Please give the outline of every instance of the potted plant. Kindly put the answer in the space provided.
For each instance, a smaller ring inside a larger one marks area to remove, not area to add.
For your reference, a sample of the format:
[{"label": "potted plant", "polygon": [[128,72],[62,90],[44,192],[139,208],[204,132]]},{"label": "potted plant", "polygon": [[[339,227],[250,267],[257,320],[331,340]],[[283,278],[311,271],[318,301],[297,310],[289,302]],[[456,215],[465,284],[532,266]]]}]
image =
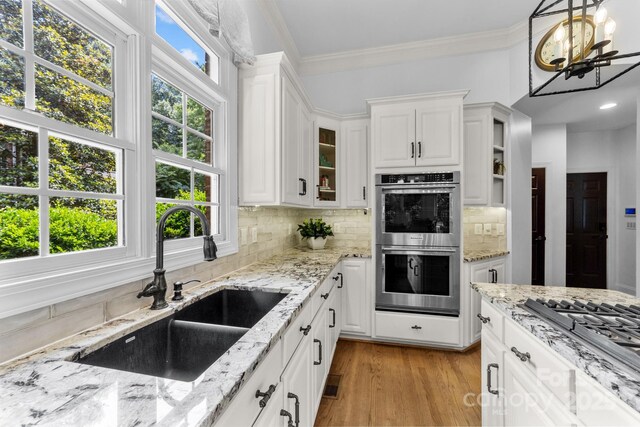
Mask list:
[{"label": "potted plant", "polygon": [[308,248],[315,249],[323,249],[327,240],[327,236],[334,236],[331,226],[327,224],[321,219],[315,219],[311,218],[303,221],[303,223],[298,225],[298,230],[303,240],[307,239]]}]

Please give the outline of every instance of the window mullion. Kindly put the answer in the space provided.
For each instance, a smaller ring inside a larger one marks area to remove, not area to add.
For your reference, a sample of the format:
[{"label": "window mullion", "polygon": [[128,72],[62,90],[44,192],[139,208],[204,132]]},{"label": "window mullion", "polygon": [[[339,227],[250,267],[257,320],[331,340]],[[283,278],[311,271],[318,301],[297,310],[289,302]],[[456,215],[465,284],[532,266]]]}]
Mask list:
[{"label": "window mullion", "polygon": [[43,128],[39,128],[38,139],[39,167],[38,171],[39,177],[39,185],[42,192],[39,198],[40,238],[40,252],[41,256],[48,256],[50,252],[49,237],[50,233],[49,226],[49,197],[47,194],[49,190],[49,142],[48,131]]},{"label": "window mullion", "polygon": [[183,151],[182,156],[183,158],[187,158],[187,125],[186,127],[187,119],[187,97],[185,92],[183,90],[182,95],[182,125],[181,123]]},{"label": "window mullion", "polygon": [[32,0],[23,0],[23,23],[24,45],[25,55],[24,59],[25,63],[25,108],[31,110],[36,111],[35,81],[35,69],[33,53],[34,49],[33,20]]}]

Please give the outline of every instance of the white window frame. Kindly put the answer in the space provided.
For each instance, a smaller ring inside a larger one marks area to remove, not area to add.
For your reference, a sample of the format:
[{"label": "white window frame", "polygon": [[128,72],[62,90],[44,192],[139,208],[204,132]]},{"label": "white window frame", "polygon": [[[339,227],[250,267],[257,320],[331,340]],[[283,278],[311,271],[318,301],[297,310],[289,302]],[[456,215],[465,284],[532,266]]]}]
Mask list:
[{"label": "white window frame", "polygon": [[[226,173],[221,175],[219,200],[220,236],[215,237],[219,258],[238,252],[237,227],[237,69],[232,62],[229,46],[210,35],[206,24],[189,5],[181,0],[164,0],[164,5],[181,18],[181,23],[189,22],[188,30],[219,58],[219,84],[198,70],[155,33],[155,1],[82,0],[71,2],[64,0],[43,0],[58,11],[106,41],[111,41],[101,33],[114,34],[122,40],[120,49],[115,45],[114,73],[115,107],[114,137],[51,119],[28,109],[20,110],[0,105],[0,117],[5,122],[19,124],[32,129],[41,127],[56,133],[122,149],[124,158],[124,180],[126,255],[107,260],[99,249],[43,258],[22,259],[0,264],[0,319],[31,310],[151,277],[155,264],[155,159],[151,144],[151,111],[150,80],[153,59],[157,63],[153,70],[164,72],[169,81],[187,80],[196,93],[208,93],[220,106],[215,109],[214,118],[223,125],[215,125],[217,147],[223,147],[225,151],[215,156]],[[164,267],[170,270],[202,263],[202,241],[197,237],[173,248],[168,244]],[[39,269],[28,268],[15,273],[13,267],[23,261],[41,262]],[[61,267],[60,260],[78,257],[81,265]],[[182,69],[185,65],[194,70],[193,75],[185,75]],[[201,102],[202,97],[192,97]]]}]

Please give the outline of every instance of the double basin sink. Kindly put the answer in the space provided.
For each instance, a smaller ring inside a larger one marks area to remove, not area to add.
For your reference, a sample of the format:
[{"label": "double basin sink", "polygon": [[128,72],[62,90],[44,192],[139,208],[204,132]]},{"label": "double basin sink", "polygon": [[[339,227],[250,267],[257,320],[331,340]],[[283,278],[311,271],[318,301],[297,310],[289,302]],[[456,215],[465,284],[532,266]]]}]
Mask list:
[{"label": "double basin sink", "polygon": [[193,381],[199,376],[242,337],[253,326],[288,294],[246,290],[224,289],[204,298],[167,317],[126,335],[85,356],[73,361],[80,363],[183,381]]}]

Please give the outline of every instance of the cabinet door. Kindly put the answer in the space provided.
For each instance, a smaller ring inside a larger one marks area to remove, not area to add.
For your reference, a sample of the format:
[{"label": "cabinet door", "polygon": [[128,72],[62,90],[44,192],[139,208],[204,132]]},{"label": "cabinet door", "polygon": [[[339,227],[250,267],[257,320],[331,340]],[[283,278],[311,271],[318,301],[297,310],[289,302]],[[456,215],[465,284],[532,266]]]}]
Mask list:
[{"label": "cabinet door", "polygon": [[547,390],[542,389],[537,383],[536,377],[531,374],[520,360],[514,357],[504,357],[504,392],[505,411],[504,424],[508,426],[566,426],[575,425],[575,420],[569,409],[554,401],[554,396]]},{"label": "cabinet door", "polygon": [[[312,379],[313,369],[311,353],[313,341],[311,335],[304,337],[302,341],[290,361],[282,377],[285,403],[284,407],[296,420],[296,411],[299,418],[301,427],[312,426],[314,422],[313,400],[313,383]],[[296,398],[298,403],[297,410],[296,407]]]},{"label": "cabinet door", "polygon": [[301,154],[302,116],[301,102],[293,86],[286,77],[282,77],[282,180],[283,202],[288,204],[299,205],[301,204],[300,198],[302,193],[302,178],[299,174]]},{"label": "cabinet door", "polygon": [[372,134],[374,154],[374,165],[379,168],[392,167],[415,166],[416,149],[415,128],[416,118],[415,113],[415,109],[413,105],[392,105],[376,107],[372,112]]},{"label": "cabinet door", "polygon": [[[278,387],[252,426],[259,427],[285,427],[287,419],[279,414],[284,407],[284,399],[282,383],[278,383]],[[239,426],[243,424],[235,424]]]},{"label": "cabinet door", "polygon": [[343,128],[344,163],[344,167],[342,169],[345,183],[346,205],[347,208],[367,207],[369,198],[368,189],[368,149],[367,151],[368,126],[365,121],[357,121],[359,122],[346,123]]},{"label": "cabinet door", "polygon": [[489,127],[489,114],[475,114],[468,116],[465,111],[463,132],[464,144],[464,205],[486,205],[490,202],[489,197],[490,180],[491,172],[490,168],[492,160],[489,157],[489,140],[490,136]]},{"label": "cabinet door", "polygon": [[370,335],[371,306],[370,295],[368,291],[368,274],[367,269],[368,263],[364,260],[346,260],[342,262],[343,283],[342,294],[342,331],[351,334]]},{"label": "cabinet door", "polygon": [[340,123],[334,120],[317,115],[315,127],[315,140],[313,144],[315,163],[313,167],[315,171],[314,205],[320,207],[335,207],[340,206],[341,193],[340,195],[341,186],[342,172],[347,164],[343,164],[340,153],[341,146]]},{"label": "cabinet door", "polygon": [[[471,338],[473,342],[480,338],[480,334],[482,329],[482,324],[477,315],[481,312],[481,297],[479,293],[472,290],[470,294],[471,309],[470,313],[471,327]],[[477,262],[470,264],[470,281],[476,283],[487,283],[492,281],[489,273],[490,265],[488,262]]]},{"label": "cabinet door", "polygon": [[315,414],[322,397],[326,376],[328,369],[327,350],[328,345],[327,341],[326,324],[326,304],[324,304],[317,314],[312,323],[313,343],[312,341],[311,359],[313,374],[313,413]]},{"label": "cabinet door", "polygon": [[298,182],[302,187],[299,192],[298,200],[300,205],[310,207],[313,203],[314,192],[313,183],[313,176],[311,167],[312,161],[312,149],[314,124],[311,115],[305,108],[301,108],[301,134],[298,165],[298,176],[301,181]]},{"label": "cabinet door", "polygon": [[506,283],[506,262],[503,258],[502,260],[492,262],[491,268],[495,270],[496,272],[496,283]]},{"label": "cabinet door", "polygon": [[423,106],[419,106],[416,110],[416,165],[423,166],[458,165],[460,161],[461,129],[461,106],[457,102],[452,105],[443,102],[441,103],[433,103]]},{"label": "cabinet door", "polygon": [[481,365],[482,385],[481,389],[482,403],[482,426],[504,426],[504,405],[503,401],[504,393],[503,385],[504,365],[504,346],[498,342],[491,332],[484,330],[482,331],[481,354]]},{"label": "cabinet door", "polygon": [[339,291],[336,286],[334,286],[328,301],[325,306],[326,310],[326,333],[327,345],[326,356],[328,361],[332,360],[339,334],[340,327],[339,325],[340,319],[339,315],[341,311],[340,307],[338,305],[341,301],[338,299]]}]

